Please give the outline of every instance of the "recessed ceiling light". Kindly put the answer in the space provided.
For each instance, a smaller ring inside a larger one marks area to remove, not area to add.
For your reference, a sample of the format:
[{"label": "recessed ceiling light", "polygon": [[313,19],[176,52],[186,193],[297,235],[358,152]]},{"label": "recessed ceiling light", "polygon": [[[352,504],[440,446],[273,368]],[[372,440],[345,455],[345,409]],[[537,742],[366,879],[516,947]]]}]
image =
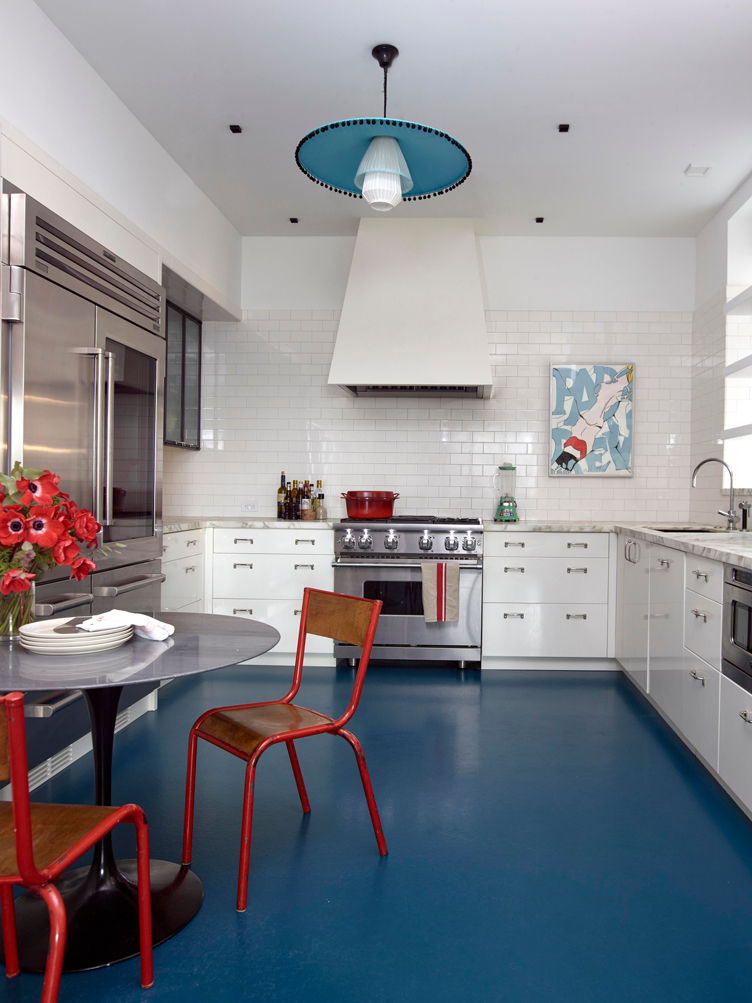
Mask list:
[{"label": "recessed ceiling light", "polygon": [[228,127],[233,134],[238,134],[242,133],[242,127],[237,124],[232,124]]},{"label": "recessed ceiling light", "polygon": [[703,177],[711,170],[711,166],[707,165],[701,165],[689,164],[684,171],[684,174],[688,177]]},{"label": "recessed ceiling light", "polygon": [[543,223],[544,221],[544,217],[536,217],[535,220],[536,223]]},{"label": "recessed ceiling light", "polygon": [[561,133],[568,133],[570,128],[570,124],[559,124],[558,127],[558,131]]},{"label": "recessed ceiling light", "polygon": [[290,217],[289,219],[290,223],[295,224],[297,224],[299,221],[300,220],[296,217]]}]

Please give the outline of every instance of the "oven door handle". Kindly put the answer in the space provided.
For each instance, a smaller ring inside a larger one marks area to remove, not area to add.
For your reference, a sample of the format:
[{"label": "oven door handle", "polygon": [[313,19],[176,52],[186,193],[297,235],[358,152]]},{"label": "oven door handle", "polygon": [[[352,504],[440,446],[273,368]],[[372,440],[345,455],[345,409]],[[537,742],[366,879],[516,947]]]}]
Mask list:
[{"label": "oven door handle", "polygon": [[[393,569],[404,568],[421,568],[424,563],[416,563],[399,560],[369,561],[360,561],[350,563],[345,563],[333,562],[331,566],[336,569],[352,569],[361,567],[368,568],[389,568]],[[482,565],[478,564],[466,564],[458,562],[461,570],[471,570],[482,571]],[[450,563],[437,561],[434,563]]]}]

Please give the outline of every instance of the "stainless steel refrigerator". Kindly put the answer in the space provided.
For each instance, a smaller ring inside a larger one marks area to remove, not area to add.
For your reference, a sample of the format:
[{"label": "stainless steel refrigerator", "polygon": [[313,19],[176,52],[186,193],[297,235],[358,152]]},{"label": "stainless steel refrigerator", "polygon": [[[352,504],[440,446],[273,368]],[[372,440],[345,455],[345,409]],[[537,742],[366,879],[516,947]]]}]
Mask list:
[{"label": "stainless steel refrigerator", "polygon": [[51,469],[61,476],[61,487],[82,507],[91,509],[102,526],[101,543],[123,543],[113,556],[97,562],[97,571],[80,583],[68,580],[69,568],[52,568],[37,589],[37,616],[53,616],[102,612],[113,607],[153,613],[160,610],[162,527],[161,521],[165,307],[164,288],[24,193],[5,191],[0,198],[2,339],[0,349],[0,461],[6,473],[18,459],[27,466]]}]

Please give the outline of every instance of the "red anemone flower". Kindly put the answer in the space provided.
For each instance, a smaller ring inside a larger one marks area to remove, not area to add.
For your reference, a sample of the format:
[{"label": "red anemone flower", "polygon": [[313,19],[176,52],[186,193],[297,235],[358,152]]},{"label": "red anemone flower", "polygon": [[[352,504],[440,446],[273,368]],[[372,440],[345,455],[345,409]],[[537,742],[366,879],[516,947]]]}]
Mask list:
[{"label": "red anemone flower", "polygon": [[27,526],[27,521],[25,517],[20,514],[17,507],[4,507],[0,512],[0,543],[4,546],[8,546],[17,544],[23,541]]},{"label": "red anemone flower", "polygon": [[64,531],[63,523],[55,519],[55,509],[51,507],[40,507],[33,508],[28,519],[25,535],[25,539],[29,542],[44,548],[53,547]]},{"label": "red anemone flower", "polygon": [[33,504],[50,505],[57,492],[57,487],[61,478],[46,469],[37,480],[28,480],[24,478],[16,480],[16,489],[22,492],[21,504],[29,506]]},{"label": "red anemone flower", "polygon": [[101,529],[101,525],[95,520],[91,512],[85,509],[79,509],[73,518],[73,530],[76,537],[80,540],[91,543],[95,542],[97,534]]},{"label": "red anemone flower", "polygon": [[23,592],[29,590],[32,583],[31,581],[36,575],[18,569],[13,569],[6,572],[0,581],[0,592],[3,595],[8,595],[13,592]]},{"label": "red anemone flower", "polygon": [[73,561],[70,578],[76,578],[77,581],[81,581],[89,575],[92,571],[96,570],[96,565],[92,560],[80,557]]},{"label": "red anemone flower", "polygon": [[53,547],[52,552],[52,556],[57,565],[63,566],[72,564],[73,560],[80,554],[80,546],[69,536],[64,533]]}]

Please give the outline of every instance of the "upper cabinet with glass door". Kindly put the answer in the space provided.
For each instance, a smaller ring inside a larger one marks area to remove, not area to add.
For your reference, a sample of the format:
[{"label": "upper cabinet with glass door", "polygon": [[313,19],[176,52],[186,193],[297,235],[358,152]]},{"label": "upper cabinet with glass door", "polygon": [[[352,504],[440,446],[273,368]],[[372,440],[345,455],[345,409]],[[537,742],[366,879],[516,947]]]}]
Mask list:
[{"label": "upper cabinet with glass door", "polygon": [[200,449],[201,333],[201,323],[179,308],[168,302],[167,309],[167,350],[165,392],[165,421],[164,442],[168,445],[191,449]]}]

